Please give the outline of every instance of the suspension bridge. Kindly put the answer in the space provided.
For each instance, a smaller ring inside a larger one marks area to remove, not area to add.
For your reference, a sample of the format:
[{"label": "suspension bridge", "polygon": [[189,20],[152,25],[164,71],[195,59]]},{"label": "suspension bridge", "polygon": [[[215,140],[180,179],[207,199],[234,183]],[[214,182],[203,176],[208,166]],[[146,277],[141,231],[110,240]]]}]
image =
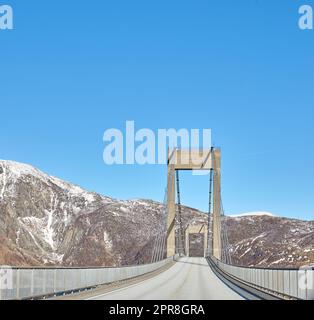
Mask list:
[{"label": "suspension bridge", "polygon": [[[295,269],[276,269],[241,267],[233,265],[221,196],[221,151],[216,147],[209,150],[188,150],[172,149],[168,154],[167,186],[165,192],[163,211],[164,220],[157,229],[151,256],[151,261],[147,264],[117,268],[4,268],[0,271],[10,273],[10,286],[0,292],[0,299],[14,299],[49,298],[97,300],[150,299],[156,300],[167,299],[171,300],[180,299],[186,300],[193,299],[207,300],[216,299],[238,300],[245,299],[301,299],[310,300],[314,299],[314,272],[313,268]],[[208,170],[209,178],[207,223],[187,223],[183,220],[180,189],[180,175],[181,170]]]}]

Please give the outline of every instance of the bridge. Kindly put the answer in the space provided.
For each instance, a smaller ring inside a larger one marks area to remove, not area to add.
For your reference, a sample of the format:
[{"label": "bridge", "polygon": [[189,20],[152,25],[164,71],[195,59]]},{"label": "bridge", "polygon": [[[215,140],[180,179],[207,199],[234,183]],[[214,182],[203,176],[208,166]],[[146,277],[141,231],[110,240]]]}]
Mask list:
[{"label": "bridge", "polygon": [[[0,271],[5,282],[0,287],[0,299],[31,299],[42,298],[65,299],[104,300],[111,299],[150,299],[154,300],[169,299],[229,300],[256,299],[295,299],[314,300],[314,272],[313,268],[293,269],[281,269],[253,268],[233,265],[229,247],[227,230],[224,224],[224,215],[221,197],[221,150],[215,147],[209,150],[186,150],[174,149],[169,151],[168,158],[168,174],[164,205],[166,219],[158,228],[149,264],[117,268],[32,268],[0,267]],[[183,221],[182,214],[179,174],[181,170],[209,170],[209,194],[207,223],[197,224],[187,224]]]}]

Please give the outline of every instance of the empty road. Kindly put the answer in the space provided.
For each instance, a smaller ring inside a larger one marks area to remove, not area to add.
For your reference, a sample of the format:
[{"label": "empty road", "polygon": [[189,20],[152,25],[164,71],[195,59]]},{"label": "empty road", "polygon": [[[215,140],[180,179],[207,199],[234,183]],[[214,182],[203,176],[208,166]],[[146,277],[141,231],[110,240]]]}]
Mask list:
[{"label": "empty road", "polygon": [[183,258],[167,270],[151,278],[135,284],[109,292],[102,294],[98,294],[87,299],[90,300],[151,300],[187,300],[191,299],[208,300],[239,300],[244,299],[222,282],[212,271],[207,262],[204,258]]}]

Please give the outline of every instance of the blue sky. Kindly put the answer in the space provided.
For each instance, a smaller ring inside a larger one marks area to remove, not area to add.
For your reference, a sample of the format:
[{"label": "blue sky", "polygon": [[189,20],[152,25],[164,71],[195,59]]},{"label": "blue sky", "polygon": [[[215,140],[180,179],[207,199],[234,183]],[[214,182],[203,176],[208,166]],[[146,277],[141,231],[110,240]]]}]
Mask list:
[{"label": "blue sky", "polygon": [[[314,219],[314,139],[314,31],[301,31],[298,27],[298,6],[305,4],[314,5],[312,0],[246,0],[152,1],[142,0],[88,1],[22,1],[6,0],[14,9],[14,31],[0,31],[0,138],[0,158],[29,163],[48,173],[78,184],[85,188],[118,198],[150,198],[162,201],[166,182],[166,166],[106,166],[102,158],[104,144],[101,137],[107,128],[124,128],[126,120],[134,120],[137,128],[188,128],[211,128],[215,145],[222,147],[222,195],[226,213],[233,214],[250,211],[270,211],[278,215],[309,219]],[[192,177],[187,173],[182,173],[182,203],[207,210],[208,177]]]}]

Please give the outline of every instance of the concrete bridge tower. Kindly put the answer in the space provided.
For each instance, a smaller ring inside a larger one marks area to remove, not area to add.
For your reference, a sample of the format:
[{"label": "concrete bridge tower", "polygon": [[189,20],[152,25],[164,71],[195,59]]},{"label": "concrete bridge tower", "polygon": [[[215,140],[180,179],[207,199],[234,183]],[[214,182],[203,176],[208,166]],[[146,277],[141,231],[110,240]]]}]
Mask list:
[{"label": "concrete bridge tower", "polygon": [[213,170],[214,174],[214,179],[213,183],[214,187],[213,198],[213,215],[212,232],[213,236],[212,243],[212,255],[220,260],[221,258],[221,154],[220,149],[214,148],[209,150],[183,150],[177,149],[169,150],[168,157],[168,169],[167,192],[167,209],[168,213],[167,220],[167,257],[173,256],[176,250],[175,245],[175,217],[176,213],[175,196],[175,170]]}]

